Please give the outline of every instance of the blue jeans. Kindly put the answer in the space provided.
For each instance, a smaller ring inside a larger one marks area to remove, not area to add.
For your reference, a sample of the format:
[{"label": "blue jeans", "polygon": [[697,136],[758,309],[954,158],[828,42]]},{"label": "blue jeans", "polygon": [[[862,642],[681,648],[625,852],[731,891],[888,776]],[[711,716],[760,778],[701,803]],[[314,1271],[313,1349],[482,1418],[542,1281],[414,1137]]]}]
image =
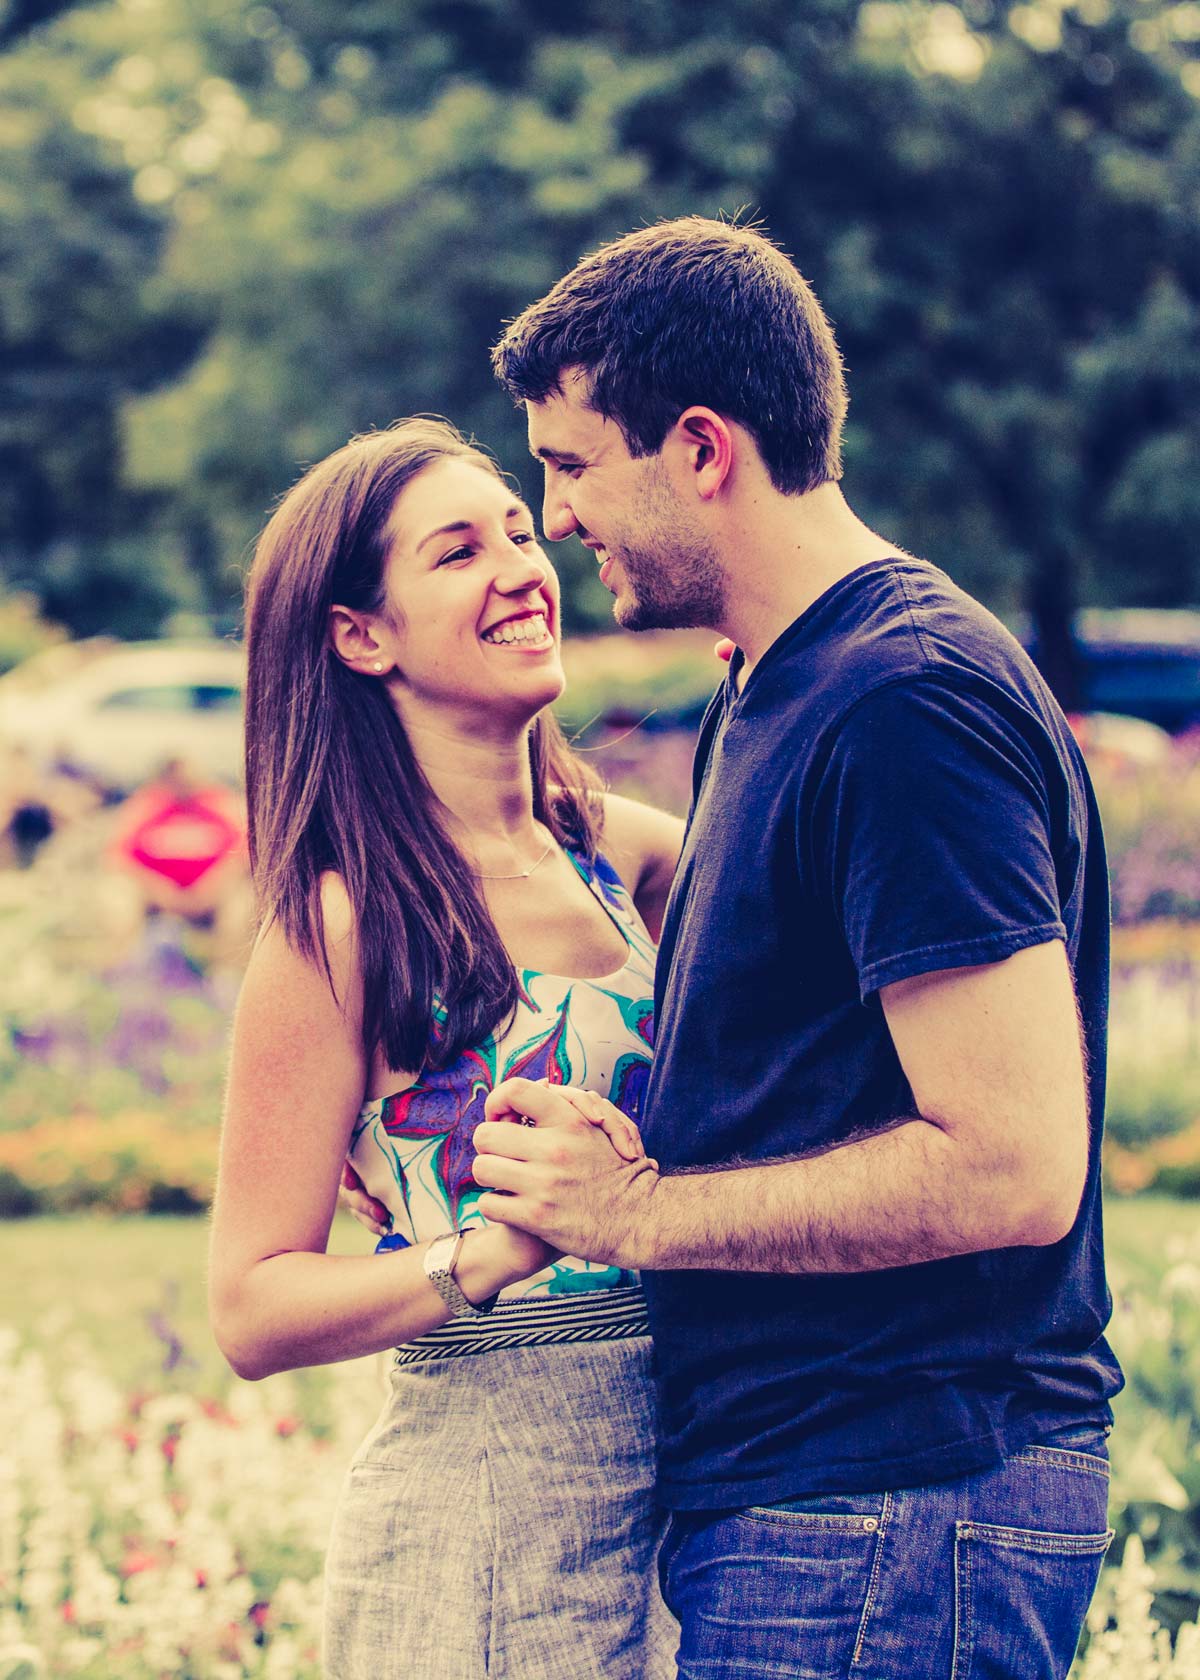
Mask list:
[{"label": "blue jeans", "polygon": [[993,1468],[950,1482],[892,1492],[818,1496],[732,1512],[675,1514],[659,1559],[664,1598],[682,1625],[678,1680],[1000,1680],[1064,1680],[1112,1533],[1107,1527],[1108,1461],[1104,1432],[1089,1427],[1022,1450]]}]

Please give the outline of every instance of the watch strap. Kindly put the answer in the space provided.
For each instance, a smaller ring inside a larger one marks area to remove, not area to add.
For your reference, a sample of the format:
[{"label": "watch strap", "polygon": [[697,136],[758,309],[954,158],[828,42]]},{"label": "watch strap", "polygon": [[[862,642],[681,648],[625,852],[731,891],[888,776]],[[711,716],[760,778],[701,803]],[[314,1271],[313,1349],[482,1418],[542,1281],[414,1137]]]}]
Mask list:
[{"label": "watch strap", "polygon": [[498,1292],[479,1303],[471,1302],[463,1292],[453,1274],[468,1228],[459,1228],[445,1233],[431,1243],[424,1256],[423,1267],[426,1276],[454,1315],[484,1316],[492,1311],[498,1298]]}]

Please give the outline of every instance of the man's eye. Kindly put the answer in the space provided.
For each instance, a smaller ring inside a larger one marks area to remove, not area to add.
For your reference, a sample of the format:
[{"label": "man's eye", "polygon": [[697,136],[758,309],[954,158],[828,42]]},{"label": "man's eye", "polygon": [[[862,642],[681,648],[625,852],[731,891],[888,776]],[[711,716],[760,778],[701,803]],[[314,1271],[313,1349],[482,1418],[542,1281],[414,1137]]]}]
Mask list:
[{"label": "man's eye", "polygon": [[515,543],[523,545],[526,544],[536,544],[537,540],[536,536],[530,532],[517,532],[510,534],[510,540]]}]

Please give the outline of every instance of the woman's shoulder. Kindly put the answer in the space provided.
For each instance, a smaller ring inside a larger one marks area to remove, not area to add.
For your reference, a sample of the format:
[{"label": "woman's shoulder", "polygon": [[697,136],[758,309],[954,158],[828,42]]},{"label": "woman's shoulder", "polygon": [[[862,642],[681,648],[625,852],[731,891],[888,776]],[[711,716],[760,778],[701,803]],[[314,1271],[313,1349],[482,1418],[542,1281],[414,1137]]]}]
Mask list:
[{"label": "woman's shoulder", "polygon": [[339,882],[321,891],[326,917],[325,950],[306,948],[302,933],[285,925],[282,914],[266,912],[245,971],[239,996],[235,1042],[256,1046],[256,1054],[267,1058],[294,1055],[296,1046],[322,1041],[328,1045],[330,1057],[348,1056],[356,1065],[361,1058],[361,986],[354,954],[353,919],[348,896]]},{"label": "woman's shoulder", "polygon": [[324,870],[319,879],[320,908],[324,935],[327,947],[351,945],[357,929],[356,915],[351,897],[342,877],[336,870]]},{"label": "woman's shoulder", "polygon": [[600,844],[615,864],[617,852],[643,863],[667,856],[673,869],[682,845],[684,826],[682,819],[644,802],[607,791],[603,796],[603,826]]},{"label": "woman's shoulder", "polygon": [[291,988],[313,984],[326,990],[332,985],[333,995],[344,1003],[357,991],[356,920],[353,903],[342,879],[334,870],[325,871],[319,879],[320,926],[312,928],[313,945],[311,949],[302,930],[285,926],[285,918],[277,911],[265,910],[254,944],[247,972],[249,977]]},{"label": "woman's shoulder", "polygon": [[640,801],[607,792],[603,797],[604,819],[600,842],[601,849],[628,888],[640,913],[654,937],[658,937],[667,896],[682,845],[684,826],[682,819]]}]

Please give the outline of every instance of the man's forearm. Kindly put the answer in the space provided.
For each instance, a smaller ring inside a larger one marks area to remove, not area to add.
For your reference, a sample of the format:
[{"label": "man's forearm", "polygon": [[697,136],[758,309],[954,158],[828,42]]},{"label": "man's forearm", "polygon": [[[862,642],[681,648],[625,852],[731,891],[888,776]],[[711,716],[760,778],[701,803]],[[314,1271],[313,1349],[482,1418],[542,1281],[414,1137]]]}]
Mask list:
[{"label": "man's forearm", "polygon": [[992,1248],[1045,1243],[1064,1235],[1041,1197],[1023,1179],[1018,1162],[981,1161],[940,1126],[915,1116],[886,1130],[805,1159],[662,1176],[637,1217],[628,1263],[647,1270],[699,1269],[802,1273],[851,1273],[909,1265]]},{"label": "man's forearm", "polygon": [[[978,1090],[972,1103],[952,1086],[953,1113],[933,1105],[886,1128],[805,1158],[661,1175],[655,1161],[620,1156],[597,1125],[582,1120],[574,1105],[549,1087],[516,1078],[500,1084],[487,1100],[487,1117],[475,1130],[475,1179],[486,1189],[478,1204],[487,1219],[531,1232],[561,1251],[584,1259],[646,1270],[720,1269],[794,1273],[847,1273],[894,1268],[988,1249],[1052,1244],[1070,1232],[1087,1173],[1087,1113],[1083,1098],[1054,1089]],[[511,1124],[511,1116],[535,1120],[534,1127]]]}]

